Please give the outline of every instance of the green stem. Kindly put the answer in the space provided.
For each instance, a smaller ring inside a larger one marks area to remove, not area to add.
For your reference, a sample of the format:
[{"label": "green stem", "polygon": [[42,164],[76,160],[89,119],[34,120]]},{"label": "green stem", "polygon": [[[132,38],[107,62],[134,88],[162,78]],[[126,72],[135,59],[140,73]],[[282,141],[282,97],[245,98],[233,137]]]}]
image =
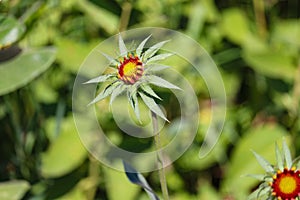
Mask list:
[{"label": "green stem", "polygon": [[128,2],[124,2],[122,6],[122,12],[120,18],[119,31],[121,32],[126,30],[128,25],[131,13],[132,7],[132,5]]},{"label": "green stem", "polygon": [[152,116],[153,131],[155,135],[156,136],[154,136],[157,153],[158,158],[159,176],[163,198],[165,200],[169,200],[168,190],[166,180],[165,172],[164,167],[164,163],[163,156],[161,151],[162,147],[160,139],[160,134],[158,130],[158,124],[157,115],[153,112],[151,112]]},{"label": "green stem", "polygon": [[259,34],[261,38],[265,39],[266,38],[267,30],[266,25],[265,10],[264,1],[262,0],[253,0],[254,12],[255,12],[256,24],[258,31]]}]

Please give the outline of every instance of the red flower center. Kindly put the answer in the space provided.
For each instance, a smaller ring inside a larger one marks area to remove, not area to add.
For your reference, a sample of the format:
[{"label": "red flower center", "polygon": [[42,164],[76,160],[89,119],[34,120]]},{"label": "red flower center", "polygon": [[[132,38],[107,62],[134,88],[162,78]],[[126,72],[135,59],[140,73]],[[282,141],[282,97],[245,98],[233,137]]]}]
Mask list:
[{"label": "red flower center", "polygon": [[135,56],[135,57],[130,54],[129,55],[129,56],[123,58],[123,61],[121,61],[119,66],[118,67],[118,78],[122,80],[126,83],[129,84],[133,84],[139,80],[143,74],[144,70],[143,64],[140,60],[139,57]]},{"label": "red flower center", "polygon": [[273,182],[270,184],[272,188],[272,195],[277,197],[277,199],[281,200],[293,200],[296,198],[300,195],[300,178],[299,176],[300,172],[294,168],[290,169],[285,168],[283,172],[282,171],[278,171],[276,175],[273,176]]}]

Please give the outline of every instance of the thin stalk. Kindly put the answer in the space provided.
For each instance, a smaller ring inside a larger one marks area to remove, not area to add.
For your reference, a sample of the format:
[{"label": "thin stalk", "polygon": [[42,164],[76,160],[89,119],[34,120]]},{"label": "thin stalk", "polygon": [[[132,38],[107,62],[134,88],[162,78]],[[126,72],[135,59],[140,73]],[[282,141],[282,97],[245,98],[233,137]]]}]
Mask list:
[{"label": "thin stalk", "polygon": [[253,0],[254,12],[255,12],[256,24],[258,31],[260,37],[264,39],[266,38],[267,31],[266,24],[265,10],[264,1],[262,0]]},{"label": "thin stalk", "polygon": [[151,112],[152,116],[153,131],[155,135],[154,137],[157,153],[158,158],[159,176],[161,187],[163,198],[165,200],[169,200],[168,190],[166,180],[165,172],[164,167],[164,163],[163,156],[161,151],[162,147],[160,139],[160,134],[158,130],[158,124],[157,115],[153,112]]},{"label": "thin stalk", "polygon": [[122,8],[122,12],[120,18],[119,31],[121,32],[126,30],[129,23],[129,21],[132,9],[132,5],[128,2],[127,1],[123,3]]}]

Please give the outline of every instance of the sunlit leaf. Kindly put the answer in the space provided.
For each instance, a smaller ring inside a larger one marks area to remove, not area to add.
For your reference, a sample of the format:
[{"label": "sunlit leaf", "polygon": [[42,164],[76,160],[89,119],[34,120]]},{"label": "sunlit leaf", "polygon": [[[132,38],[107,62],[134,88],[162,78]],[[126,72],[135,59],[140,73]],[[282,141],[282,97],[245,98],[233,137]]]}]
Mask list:
[{"label": "sunlit leaf", "polygon": [[0,83],[0,95],[6,94],[22,87],[37,77],[51,66],[55,58],[55,54],[56,52],[54,48],[45,48],[37,49],[25,51],[13,59],[6,62],[0,64],[0,72],[1,76]]},{"label": "sunlit leaf", "polygon": [[[68,117],[63,120],[59,134],[57,138],[55,138],[46,151],[42,156],[41,171],[43,176],[47,178],[53,178],[62,176],[70,172],[83,163],[86,157],[87,153],[86,149],[81,142],[74,122],[72,117]],[[52,132],[56,130],[47,130],[47,132]]]},{"label": "sunlit leaf", "polygon": [[27,181],[23,180],[14,180],[16,181],[12,181],[2,182],[0,184],[0,199],[5,200],[21,200],[30,187],[29,183]]}]

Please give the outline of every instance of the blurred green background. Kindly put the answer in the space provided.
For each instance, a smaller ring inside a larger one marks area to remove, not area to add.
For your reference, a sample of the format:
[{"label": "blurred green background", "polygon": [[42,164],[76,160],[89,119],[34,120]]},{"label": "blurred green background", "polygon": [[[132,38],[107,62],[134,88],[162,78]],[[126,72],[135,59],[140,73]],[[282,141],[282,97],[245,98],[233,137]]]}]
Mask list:
[{"label": "blurred green background", "polygon": [[[166,169],[166,176],[171,200],[191,200],[195,199],[208,200],[242,200],[259,185],[258,181],[242,175],[263,172],[250,150],[251,148],[272,162],[275,163],[274,142],[286,137],[295,158],[300,152],[300,126],[299,111],[300,89],[300,43],[299,0],[293,0],[149,0],[51,0],[41,1],[1,0],[0,5],[0,174],[0,200],[28,199],[33,200],[55,199],[86,200],[97,199],[106,200],[149,199],[143,190],[129,182],[124,174],[109,168],[96,161],[85,149],[79,139],[72,117],[72,89],[77,71],[86,56],[97,44],[120,31],[141,27],[163,27],[179,31],[193,38],[203,46],[217,64],[225,85],[228,103],[226,122],[220,139],[211,153],[203,159],[199,159],[198,155],[210,118],[211,111],[209,95],[203,82],[195,80],[195,91],[198,97],[201,118],[198,133],[192,145],[183,156]],[[113,123],[112,115],[108,111],[99,116],[111,139],[123,145],[139,148],[137,143],[124,136]],[[153,189],[160,195],[160,186],[157,172],[143,174]],[[172,102],[164,108],[171,113]],[[105,101],[103,107],[109,104]]]}]

